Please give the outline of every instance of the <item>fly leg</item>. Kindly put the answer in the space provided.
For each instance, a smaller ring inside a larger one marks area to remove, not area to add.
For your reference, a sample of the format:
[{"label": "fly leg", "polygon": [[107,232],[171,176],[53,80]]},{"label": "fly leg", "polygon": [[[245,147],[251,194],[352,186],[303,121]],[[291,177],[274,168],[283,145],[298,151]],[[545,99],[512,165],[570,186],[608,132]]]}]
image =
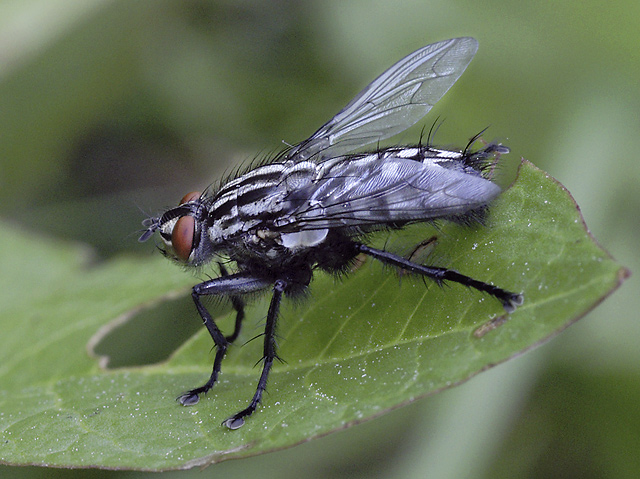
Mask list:
[{"label": "fly leg", "polygon": [[[216,353],[210,378],[204,385],[190,390],[178,397],[178,401],[185,406],[190,406],[198,403],[200,394],[206,394],[213,386],[217,380],[225,353],[230,342],[236,337],[239,330],[239,325],[244,315],[243,304],[239,297],[241,295],[261,290],[269,286],[270,282],[244,273],[229,275],[224,271],[223,276],[195,285],[192,291],[192,298],[199,313],[216,346]],[[225,338],[208,311],[202,303],[201,298],[205,295],[229,295],[237,312],[235,331],[229,338]]]},{"label": "fly leg", "polygon": [[277,320],[282,296],[287,284],[284,280],[276,280],[273,289],[273,294],[267,315],[264,336],[263,359],[263,367],[256,391],[248,406],[223,422],[230,429],[239,429],[245,422],[245,418],[251,415],[256,409],[261,400],[266,387],[268,376],[274,361],[277,357],[275,334]]},{"label": "fly leg", "polygon": [[[233,308],[236,312],[236,317],[234,329],[233,334],[226,336],[227,343],[231,343],[235,341],[239,335],[241,330],[242,322],[245,316],[244,309],[244,303],[241,297],[237,295],[232,295],[230,298]],[[230,275],[229,274],[223,264],[219,263],[220,272],[222,277],[226,277]]]},{"label": "fly leg", "polygon": [[432,279],[439,283],[446,281],[453,281],[461,284],[489,294],[499,300],[502,304],[505,310],[510,313],[523,303],[523,295],[514,293],[469,277],[461,274],[454,270],[438,267],[434,267],[426,266],[415,263],[395,254],[373,248],[363,244],[357,244],[357,248],[361,252],[379,260],[384,263],[393,265],[407,271],[423,275]]}]

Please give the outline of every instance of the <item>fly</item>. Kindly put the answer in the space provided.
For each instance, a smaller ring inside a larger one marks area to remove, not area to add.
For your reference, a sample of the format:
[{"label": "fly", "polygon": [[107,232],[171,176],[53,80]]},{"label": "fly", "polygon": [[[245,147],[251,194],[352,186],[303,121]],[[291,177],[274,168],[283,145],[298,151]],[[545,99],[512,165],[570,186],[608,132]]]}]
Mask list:
[{"label": "fly", "polygon": [[[272,294],[266,319],[261,373],[255,393],[245,408],[223,422],[230,430],[241,427],[258,406],[265,390],[269,373],[277,356],[275,337],[280,305],[283,297],[300,295],[309,287],[315,268],[334,274],[345,274],[360,253],[407,272],[430,278],[438,283],[455,282],[489,294],[500,302],[508,313],[523,303],[523,296],[461,274],[451,269],[423,265],[390,252],[367,246],[366,239],[372,231],[400,229],[409,224],[439,220],[469,222],[480,218],[490,202],[502,191],[487,175],[487,168],[510,150],[500,144],[490,144],[472,152],[469,146],[462,151],[440,149],[428,144],[383,148],[365,153],[352,153],[357,149],[397,134],[419,121],[459,78],[477,51],[478,43],[472,37],[447,40],[423,47],[399,61],[372,82],[332,119],[306,140],[281,152],[272,159],[230,179],[214,190],[186,195],[178,206],[143,222],[145,229],[139,241],[146,241],[158,230],[164,244],[163,254],[185,265],[199,267],[219,257],[220,276],[195,285],[192,290],[193,301],[216,347],[212,372],[206,384],[190,390],[177,398],[183,406],[192,406],[216,384],[227,348],[239,335],[244,315],[244,295],[265,291]],[[236,312],[235,328],[232,334],[224,336],[203,304],[202,296],[216,295],[229,297]],[[221,260],[236,263],[235,273],[228,273]]]}]

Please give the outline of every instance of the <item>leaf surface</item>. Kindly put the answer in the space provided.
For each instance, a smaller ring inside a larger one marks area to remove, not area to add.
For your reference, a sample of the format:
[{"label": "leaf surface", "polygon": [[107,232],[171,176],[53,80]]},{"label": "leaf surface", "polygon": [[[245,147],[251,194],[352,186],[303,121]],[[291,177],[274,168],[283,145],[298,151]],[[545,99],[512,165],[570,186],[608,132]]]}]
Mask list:
[{"label": "leaf surface", "polygon": [[[446,223],[437,229],[421,226],[399,233],[381,235],[375,244],[406,253],[426,238],[437,237],[427,262],[450,267],[475,278],[524,294],[526,302],[507,318],[497,300],[453,283],[442,288],[416,277],[400,276],[369,259],[343,281],[316,274],[309,300],[285,303],[279,324],[279,353],[285,362],[275,364],[262,406],[240,430],[229,431],[220,423],[245,405],[254,391],[259,376],[260,340],[248,341],[261,332],[269,298],[258,299],[248,308],[244,331],[224,360],[220,383],[194,407],[182,407],[174,400],[180,393],[207,380],[213,359],[212,341],[204,329],[186,341],[165,361],[154,365],[106,369],[87,351],[115,330],[138,317],[156,317],[178,297],[184,298],[196,280],[157,255],[145,260],[123,257],[105,264],[89,265],[87,251],[75,245],[47,241],[5,225],[0,231],[2,243],[14,247],[0,251],[2,262],[0,328],[0,459],[3,463],[152,470],[178,469],[261,453],[289,446],[351,425],[461,382],[552,337],[597,305],[629,275],[590,237],[574,200],[558,182],[525,161],[516,182],[492,207],[487,227],[470,228]],[[142,333],[128,335],[134,348],[154,347],[156,337],[162,333],[172,336],[199,321],[193,309],[172,326],[160,328],[143,323]],[[233,324],[233,313],[220,311],[220,326],[228,332]]]}]

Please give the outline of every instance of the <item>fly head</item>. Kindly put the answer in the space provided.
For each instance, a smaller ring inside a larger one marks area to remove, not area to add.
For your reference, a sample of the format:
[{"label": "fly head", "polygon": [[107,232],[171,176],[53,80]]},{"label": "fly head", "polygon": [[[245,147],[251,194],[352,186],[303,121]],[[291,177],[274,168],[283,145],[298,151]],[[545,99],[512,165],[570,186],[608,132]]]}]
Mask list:
[{"label": "fly head", "polygon": [[191,192],[184,196],[177,207],[165,211],[161,216],[149,218],[142,222],[146,229],[140,237],[138,241],[143,242],[149,239],[157,230],[165,246],[161,250],[165,256],[185,265],[196,266],[206,263],[210,256],[204,225],[206,224],[207,210],[203,202],[203,198],[200,192]]}]

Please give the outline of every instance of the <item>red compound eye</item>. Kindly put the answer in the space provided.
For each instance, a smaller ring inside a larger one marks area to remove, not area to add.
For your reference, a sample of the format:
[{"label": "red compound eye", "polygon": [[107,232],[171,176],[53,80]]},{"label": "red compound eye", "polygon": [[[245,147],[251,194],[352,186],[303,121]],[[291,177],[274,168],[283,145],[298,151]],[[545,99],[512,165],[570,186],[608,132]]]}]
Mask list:
[{"label": "red compound eye", "polygon": [[200,197],[201,193],[197,191],[193,191],[189,193],[188,193],[180,200],[179,205],[181,205],[197,199]]},{"label": "red compound eye", "polygon": [[193,246],[193,242],[195,227],[195,219],[189,215],[185,215],[178,219],[172,231],[171,238],[171,243],[174,251],[177,258],[187,263]]},{"label": "red compound eye", "polygon": [[[188,262],[193,246],[195,227],[195,219],[190,215],[185,215],[180,217],[174,226],[171,235],[171,243],[175,254],[177,258],[185,262]],[[196,190],[185,195],[180,201],[179,206],[196,200],[200,197],[201,193]]]}]

